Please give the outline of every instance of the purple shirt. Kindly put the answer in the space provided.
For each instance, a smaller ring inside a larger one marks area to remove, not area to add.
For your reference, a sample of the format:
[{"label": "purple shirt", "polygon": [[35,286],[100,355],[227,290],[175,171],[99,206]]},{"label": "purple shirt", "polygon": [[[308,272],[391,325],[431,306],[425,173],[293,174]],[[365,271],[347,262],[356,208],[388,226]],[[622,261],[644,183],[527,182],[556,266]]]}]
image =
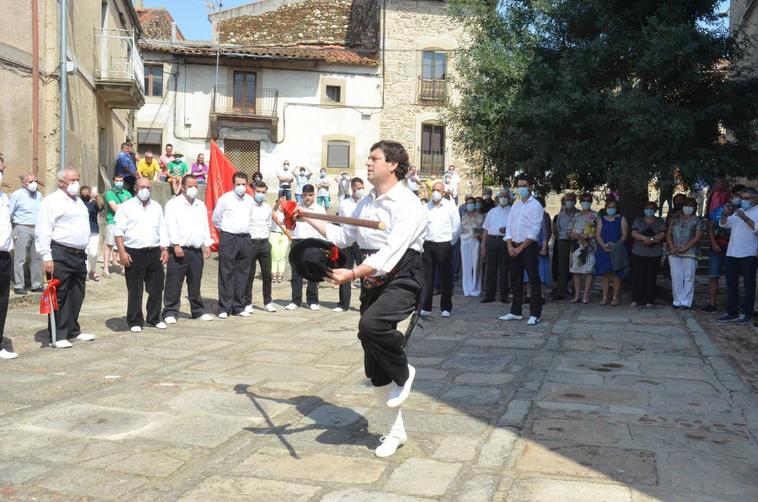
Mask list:
[{"label": "purple shirt", "polygon": [[208,169],[208,164],[201,164],[193,163],[191,166],[191,174],[195,175],[200,180],[206,181],[206,176]]}]

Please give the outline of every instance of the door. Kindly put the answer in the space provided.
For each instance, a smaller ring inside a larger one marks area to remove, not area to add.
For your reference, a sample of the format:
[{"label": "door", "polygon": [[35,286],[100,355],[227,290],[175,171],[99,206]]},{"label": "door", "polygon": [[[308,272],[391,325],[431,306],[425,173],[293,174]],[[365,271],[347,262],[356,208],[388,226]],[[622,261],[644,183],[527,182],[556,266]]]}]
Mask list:
[{"label": "door", "polygon": [[236,112],[247,113],[255,113],[255,107],[256,74],[252,72],[235,71],[233,75],[234,86],[233,91],[233,107]]},{"label": "door", "polygon": [[444,172],[445,134],[445,126],[434,124],[422,124],[421,160],[420,165],[422,172],[426,175],[441,176]]}]

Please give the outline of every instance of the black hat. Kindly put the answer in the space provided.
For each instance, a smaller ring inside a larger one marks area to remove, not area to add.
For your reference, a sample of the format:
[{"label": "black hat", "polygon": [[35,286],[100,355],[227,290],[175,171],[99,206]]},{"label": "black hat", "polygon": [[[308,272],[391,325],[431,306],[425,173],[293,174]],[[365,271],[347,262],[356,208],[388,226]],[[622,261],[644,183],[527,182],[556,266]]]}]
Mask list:
[{"label": "black hat", "polygon": [[328,269],[333,269],[345,267],[347,261],[345,255],[341,252],[337,246],[325,240],[313,238],[309,238],[296,243],[292,247],[289,254],[289,261],[291,266],[295,270],[303,277],[310,281],[321,282],[326,277]]}]

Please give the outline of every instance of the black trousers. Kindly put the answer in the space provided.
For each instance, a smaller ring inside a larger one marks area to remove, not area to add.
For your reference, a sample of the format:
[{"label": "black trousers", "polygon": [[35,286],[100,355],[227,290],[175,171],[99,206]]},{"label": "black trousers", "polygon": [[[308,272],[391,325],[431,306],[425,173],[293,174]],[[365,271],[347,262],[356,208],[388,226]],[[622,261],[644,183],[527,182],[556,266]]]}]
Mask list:
[{"label": "black trousers", "polygon": [[131,256],[132,264],[124,270],[128,294],[127,309],[127,323],[130,327],[137,326],[141,327],[146,323],[142,310],[143,291],[147,291],[148,295],[146,310],[148,325],[155,325],[161,322],[161,300],[163,291],[165,275],[164,269],[160,259],[161,251],[159,247],[135,249],[126,247],[126,252]]},{"label": "black trousers", "polygon": [[234,234],[221,231],[218,251],[219,259],[218,286],[218,297],[219,313],[224,313],[235,315],[243,311],[245,306],[243,302],[250,271],[251,241],[249,234]]},{"label": "black trousers", "polygon": [[163,317],[176,317],[179,312],[182,287],[186,277],[188,295],[192,319],[205,314],[204,305],[201,294],[201,286],[204,263],[202,248],[183,247],[184,256],[180,258],[175,255],[174,248],[170,246],[168,262],[166,268],[166,276],[163,300],[164,304]]},{"label": "black trousers", "polygon": [[12,269],[12,263],[10,253],[6,251],[0,251],[0,351],[2,348],[4,329],[4,327],[7,315],[9,300],[10,285]]},{"label": "black trousers", "polygon": [[271,242],[267,239],[251,239],[251,254],[250,269],[245,291],[244,304],[248,305],[252,304],[252,292],[254,279],[256,271],[256,261],[260,264],[263,286],[262,285],[263,295],[263,303],[266,305],[272,302],[272,273]]},{"label": "black trousers", "polygon": [[571,248],[571,241],[567,239],[561,239],[556,242],[556,247],[554,251],[554,255],[557,263],[557,277],[555,290],[558,296],[562,296],[566,294],[567,286],[569,277]]},{"label": "black trousers", "polygon": [[428,311],[432,311],[433,295],[433,288],[435,273],[439,273],[440,278],[441,294],[440,307],[442,311],[452,311],[452,300],[453,278],[451,263],[453,248],[450,242],[432,242],[428,241],[424,243],[423,266],[426,287],[423,294],[423,310]]},{"label": "black trousers", "polygon": [[656,294],[656,282],[660,267],[661,257],[646,257],[630,254],[630,262],[632,274],[632,301],[641,304],[653,304]]},{"label": "black trousers", "polygon": [[[84,250],[74,250],[53,242],[50,247],[54,265],[52,277],[58,279],[61,283],[57,289],[57,294],[59,309],[55,314],[56,326],[56,339],[60,340],[73,338],[81,334],[78,318],[85,297],[86,265],[86,254]],[[48,316],[48,330],[50,330],[50,320]]]},{"label": "black trousers", "polygon": [[[356,243],[353,246],[341,249],[341,252],[345,255],[346,259],[345,268],[351,269],[358,263],[360,263],[359,249]],[[352,282],[348,282],[339,286],[339,302],[338,306],[346,310],[350,307],[351,298]]]},{"label": "black trousers", "polygon": [[425,281],[422,267],[423,263],[421,255],[417,251],[407,250],[393,271],[394,275],[388,283],[372,288],[366,288],[363,280],[360,298],[360,309],[361,315],[358,327],[358,335],[364,351],[364,368],[366,376],[371,380],[373,386],[383,386],[394,382],[399,385],[404,385],[408,378],[408,362],[405,350],[405,338],[403,333],[397,330],[397,324],[405,319],[417,309],[421,293],[424,288]]},{"label": "black trousers", "polygon": [[491,300],[495,299],[497,289],[499,288],[501,301],[506,303],[508,296],[509,258],[506,244],[502,236],[488,236],[486,243],[486,264],[485,289],[484,300]]},{"label": "black trousers", "polygon": [[[291,271],[291,289],[292,303],[299,306],[302,304],[303,277],[293,267]],[[307,305],[318,304],[318,283],[313,281],[308,281],[306,289],[306,299]],[[293,239],[292,246],[303,239]]]},{"label": "black trousers", "polygon": [[[542,284],[540,279],[538,263],[540,247],[535,241],[527,247],[516,257],[510,257],[510,264],[511,286],[513,297],[510,313],[516,315],[522,315],[523,291],[523,277],[525,269],[528,274],[531,289],[530,298],[530,315],[539,318],[541,314],[543,300],[542,299]],[[521,243],[513,243],[514,248]]]}]

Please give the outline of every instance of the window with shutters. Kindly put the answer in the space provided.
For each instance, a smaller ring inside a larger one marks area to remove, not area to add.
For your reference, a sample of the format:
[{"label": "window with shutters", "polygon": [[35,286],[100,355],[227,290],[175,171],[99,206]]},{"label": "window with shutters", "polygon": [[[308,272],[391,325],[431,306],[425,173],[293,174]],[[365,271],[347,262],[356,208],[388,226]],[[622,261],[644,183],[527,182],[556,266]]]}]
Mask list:
[{"label": "window with shutters", "polygon": [[145,96],[154,97],[163,97],[163,65],[157,64],[144,64],[144,80]]},{"label": "window with shutters", "polygon": [[420,169],[424,176],[440,176],[444,173],[445,165],[445,126],[431,123],[424,123],[422,126],[422,137],[420,153]]},{"label": "window with shutters", "polygon": [[338,140],[327,141],[327,168],[334,169],[350,169],[350,142]]}]

